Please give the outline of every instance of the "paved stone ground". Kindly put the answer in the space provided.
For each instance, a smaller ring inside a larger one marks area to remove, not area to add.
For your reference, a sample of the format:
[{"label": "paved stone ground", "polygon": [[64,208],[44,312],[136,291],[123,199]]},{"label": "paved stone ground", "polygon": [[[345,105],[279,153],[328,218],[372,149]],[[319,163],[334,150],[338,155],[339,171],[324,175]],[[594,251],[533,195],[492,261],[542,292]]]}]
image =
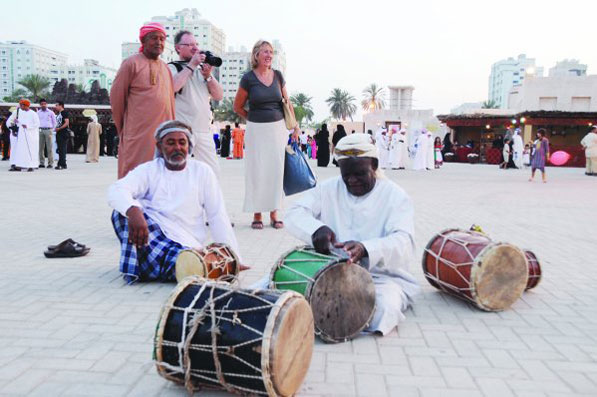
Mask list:
[{"label": "paved stone ground", "polygon": [[[582,169],[549,169],[549,183],[527,183],[528,171],[498,170],[496,166],[449,164],[437,172],[392,171],[387,174],[406,189],[416,202],[416,231],[417,251],[412,270],[424,289],[399,330],[386,337],[365,336],[348,343],[332,345],[317,342],[308,376],[298,395],[379,396],[536,396],[597,395],[597,301],[595,264],[597,178],[584,177]],[[66,395],[151,396],[185,396],[185,389],[159,378],[151,361],[152,339],[160,308],[174,284],[141,284],[126,286],[117,272],[118,246],[109,221],[110,210],[106,203],[106,188],[116,175],[116,160],[102,157],[100,164],[85,164],[82,156],[72,155],[68,171],[40,170],[33,173],[8,173],[6,161],[0,164],[0,184],[2,192],[0,291],[0,394],[43,396]],[[494,238],[534,249],[541,260],[545,277],[536,289],[526,294],[508,312],[486,313],[434,290],[425,280],[419,265],[422,249],[434,233],[449,227],[467,228],[474,223],[481,225]],[[262,232],[249,229],[250,217],[240,211],[244,192],[242,161],[222,161],[224,195],[246,261],[255,267],[242,276],[244,285],[255,280],[270,268],[279,255],[298,243],[285,232],[266,227]],[[42,253],[45,246],[71,237],[92,247],[89,256],[73,259],[45,259]],[[315,169],[322,180],[337,174],[337,168]]]}]

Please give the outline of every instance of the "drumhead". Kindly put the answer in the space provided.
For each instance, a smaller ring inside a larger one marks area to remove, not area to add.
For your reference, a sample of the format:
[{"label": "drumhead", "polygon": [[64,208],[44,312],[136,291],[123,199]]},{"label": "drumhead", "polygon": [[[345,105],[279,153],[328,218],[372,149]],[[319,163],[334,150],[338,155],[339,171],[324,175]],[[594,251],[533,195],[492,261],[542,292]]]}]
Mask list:
[{"label": "drumhead", "polygon": [[312,281],[315,274],[323,267],[330,264],[337,263],[340,259],[333,255],[327,255],[316,252],[312,246],[298,246],[284,253],[276,262],[271,270],[269,280],[269,289],[293,290],[304,296],[306,293],[308,285]]},{"label": "drumhead", "polygon": [[477,306],[484,310],[491,311],[500,311],[508,308],[521,297],[527,283],[528,273],[528,266],[524,253],[520,249],[513,245],[505,243],[492,243],[479,253],[471,269],[471,284],[472,294]]},{"label": "drumhead", "polygon": [[206,277],[207,271],[206,265],[201,256],[194,250],[190,249],[187,249],[180,252],[176,260],[175,267],[175,275],[177,282],[181,282],[185,278],[189,276],[194,275],[201,277]]},{"label": "drumhead", "polygon": [[313,317],[310,306],[302,296],[294,292],[284,292],[276,303],[276,308],[270,313],[264,334],[262,353],[262,368],[265,385],[269,395],[284,396],[293,396],[299,389],[307,374],[312,355],[314,343],[314,326]]},{"label": "drumhead", "polygon": [[306,297],[310,304],[313,312],[316,332],[324,341],[333,343],[342,342],[352,339],[368,326],[373,316],[375,308],[375,287],[370,273],[359,265],[340,262],[321,268],[314,277],[314,282],[309,285],[306,293]]}]

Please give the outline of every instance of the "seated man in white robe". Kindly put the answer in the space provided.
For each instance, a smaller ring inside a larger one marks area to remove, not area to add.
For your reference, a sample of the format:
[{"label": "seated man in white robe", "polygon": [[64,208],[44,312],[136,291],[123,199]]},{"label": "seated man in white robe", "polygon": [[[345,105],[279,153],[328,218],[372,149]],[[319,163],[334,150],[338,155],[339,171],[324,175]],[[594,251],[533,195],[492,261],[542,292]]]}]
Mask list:
[{"label": "seated man in white robe", "polygon": [[314,247],[317,252],[329,254],[331,246],[342,249],[348,253],[351,262],[357,263],[369,270],[374,281],[376,292],[376,309],[371,323],[366,331],[387,334],[405,318],[403,313],[412,302],[413,297],[419,290],[418,282],[408,272],[414,249],[414,210],[411,200],[401,188],[391,181],[383,177],[378,169],[378,154],[369,134],[354,134],[341,139],[335,149],[335,155],[340,167],[341,176],[327,180],[308,191],[292,204],[286,215],[287,230],[294,236]]},{"label": "seated man in white robe", "polygon": [[157,155],[155,159],[140,165],[110,186],[108,194],[109,205],[114,209],[112,220],[115,231],[121,243],[120,270],[127,282],[156,280],[161,281],[175,281],[176,258],[182,250],[190,248],[200,249],[207,244],[208,232],[207,222],[214,242],[226,244],[240,257],[236,238],[226,211],[219,183],[210,167],[202,162],[187,158],[192,145],[192,132],[190,127],[180,121],[166,121],[159,126],[155,132]]}]

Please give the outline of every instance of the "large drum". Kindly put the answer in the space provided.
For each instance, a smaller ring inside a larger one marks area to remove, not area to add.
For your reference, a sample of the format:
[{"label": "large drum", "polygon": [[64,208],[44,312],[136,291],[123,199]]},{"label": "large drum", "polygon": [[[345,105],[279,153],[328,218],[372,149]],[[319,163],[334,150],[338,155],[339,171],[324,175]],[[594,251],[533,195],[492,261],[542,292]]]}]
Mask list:
[{"label": "large drum", "polygon": [[304,246],[294,249],[284,254],[277,262],[273,268],[270,277],[270,288],[285,290],[292,290],[304,295],[311,306],[313,313],[316,334],[324,341],[334,343],[347,341],[355,337],[368,326],[373,316],[375,308],[375,287],[370,273],[359,265],[347,263],[347,258],[337,255],[324,255],[316,252],[313,248]]},{"label": "large drum", "polygon": [[181,281],[172,293],[162,310],[156,331],[154,345],[154,356],[158,371],[163,377],[185,385],[190,393],[203,387],[221,389],[233,393],[276,396],[292,396],[298,390],[306,375],[311,359],[314,342],[313,317],[308,304],[302,295],[289,291],[252,291],[232,288],[229,284],[191,276]]},{"label": "large drum", "polygon": [[528,263],[528,281],[525,290],[528,290],[534,288],[538,285],[541,280],[542,274],[540,263],[536,255],[533,251],[527,249],[523,249],[526,258]]},{"label": "large drum", "polygon": [[191,275],[195,275],[206,278],[212,279],[229,280],[235,277],[239,272],[240,261],[230,247],[224,244],[217,243],[213,243],[199,250],[191,249],[187,249],[180,252],[177,258],[175,266],[175,275],[178,282]]},{"label": "large drum", "polygon": [[520,298],[526,286],[528,277],[528,266],[523,251],[511,244],[495,242],[484,234],[478,232],[453,229],[448,229],[434,236],[428,244],[423,253],[422,265],[425,276],[431,285],[439,289],[471,302],[479,308],[488,311],[500,311],[509,308],[516,300]]}]

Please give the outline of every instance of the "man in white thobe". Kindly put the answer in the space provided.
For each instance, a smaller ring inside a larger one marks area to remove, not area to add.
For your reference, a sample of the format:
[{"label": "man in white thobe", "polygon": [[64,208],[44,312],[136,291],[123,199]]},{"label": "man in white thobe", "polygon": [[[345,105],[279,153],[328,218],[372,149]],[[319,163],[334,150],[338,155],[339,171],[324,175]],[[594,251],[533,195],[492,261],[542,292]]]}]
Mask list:
[{"label": "man in white thobe", "polygon": [[378,131],[376,136],[376,140],[375,144],[377,148],[379,155],[379,167],[385,170],[388,166],[389,158],[389,147],[390,139],[387,134],[387,131],[383,128]]},{"label": "man in white thobe", "polygon": [[435,169],[434,143],[434,140],[432,135],[431,132],[427,132],[427,147],[426,168],[427,170],[431,170]]},{"label": "man in white thobe", "polygon": [[416,135],[414,144],[413,145],[414,157],[412,166],[413,170],[425,170],[427,167],[427,158],[428,144],[427,131],[423,130],[418,134]]},{"label": "man in white thobe", "polygon": [[115,231],[121,243],[120,270],[127,282],[156,280],[163,281],[174,281],[177,256],[182,250],[190,248],[199,249],[206,245],[210,233],[214,242],[226,244],[240,257],[236,238],[232,229],[218,181],[213,171],[206,163],[188,158],[188,153],[192,148],[192,129],[181,121],[166,121],[159,126],[155,134],[158,155],[154,160],[141,164],[110,186],[108,194],[109,205],[114,209],[112,220]]},{"label": "man in white thobe", "polygon": [[401,152],[398,142],[399,138],[399,133],[397,129],[393,127],[390,138],[389,151],[389,158],[388,162],[389,164],[389,168],[394,169],[398,169],[400,160]]},{"label": "man in white thobe", "polygon": [[408,271],[414,250],[414,210],[410,197],[398,186],[378,173],[378,151],[368,134],[354,134],[341,139],[335,149],[335,154],[341,170],[341,176],[326,180],[304,194],[290,206],[286,216],[287,230],[295,237],[314,247],[320,253],[329,254],[329,247],[333,245],[347,251],[351,262],[358,263],[370,271],[376,288],[376,309],[371,323],[367,331],[387,334],[405,318],[403,313],[413,301],[413,296],[420,290],[417,282]]},{"label": "man in white thobe", "polygon": [[520,135],[520,129],[517,128],[514,133],[513,138],[513,159],[514,163],[517,168],[523,168],[523,157],[524,145],[522,137]]},{"label": "man in white thobe", "polygon": [[591,130],[581,141],[581,145],[585,148],[586,166],[586,175],[597,176],[597,126],[592,126]]},{"label": "man in white thobe", "polygon": [[9,128],[14,126],[18,127],[18,133],[15,135],[11,130],[11,149],[10,162],[11,166],[10,171],[19,171],[22,169],[26,169],[31,172],[38,167],[39,137],[39,127],[40,123],[39,118],[36,112],[30,109],[30,102],[23,98],[19,103],[19,108],[11,114],[6,123]]}]

